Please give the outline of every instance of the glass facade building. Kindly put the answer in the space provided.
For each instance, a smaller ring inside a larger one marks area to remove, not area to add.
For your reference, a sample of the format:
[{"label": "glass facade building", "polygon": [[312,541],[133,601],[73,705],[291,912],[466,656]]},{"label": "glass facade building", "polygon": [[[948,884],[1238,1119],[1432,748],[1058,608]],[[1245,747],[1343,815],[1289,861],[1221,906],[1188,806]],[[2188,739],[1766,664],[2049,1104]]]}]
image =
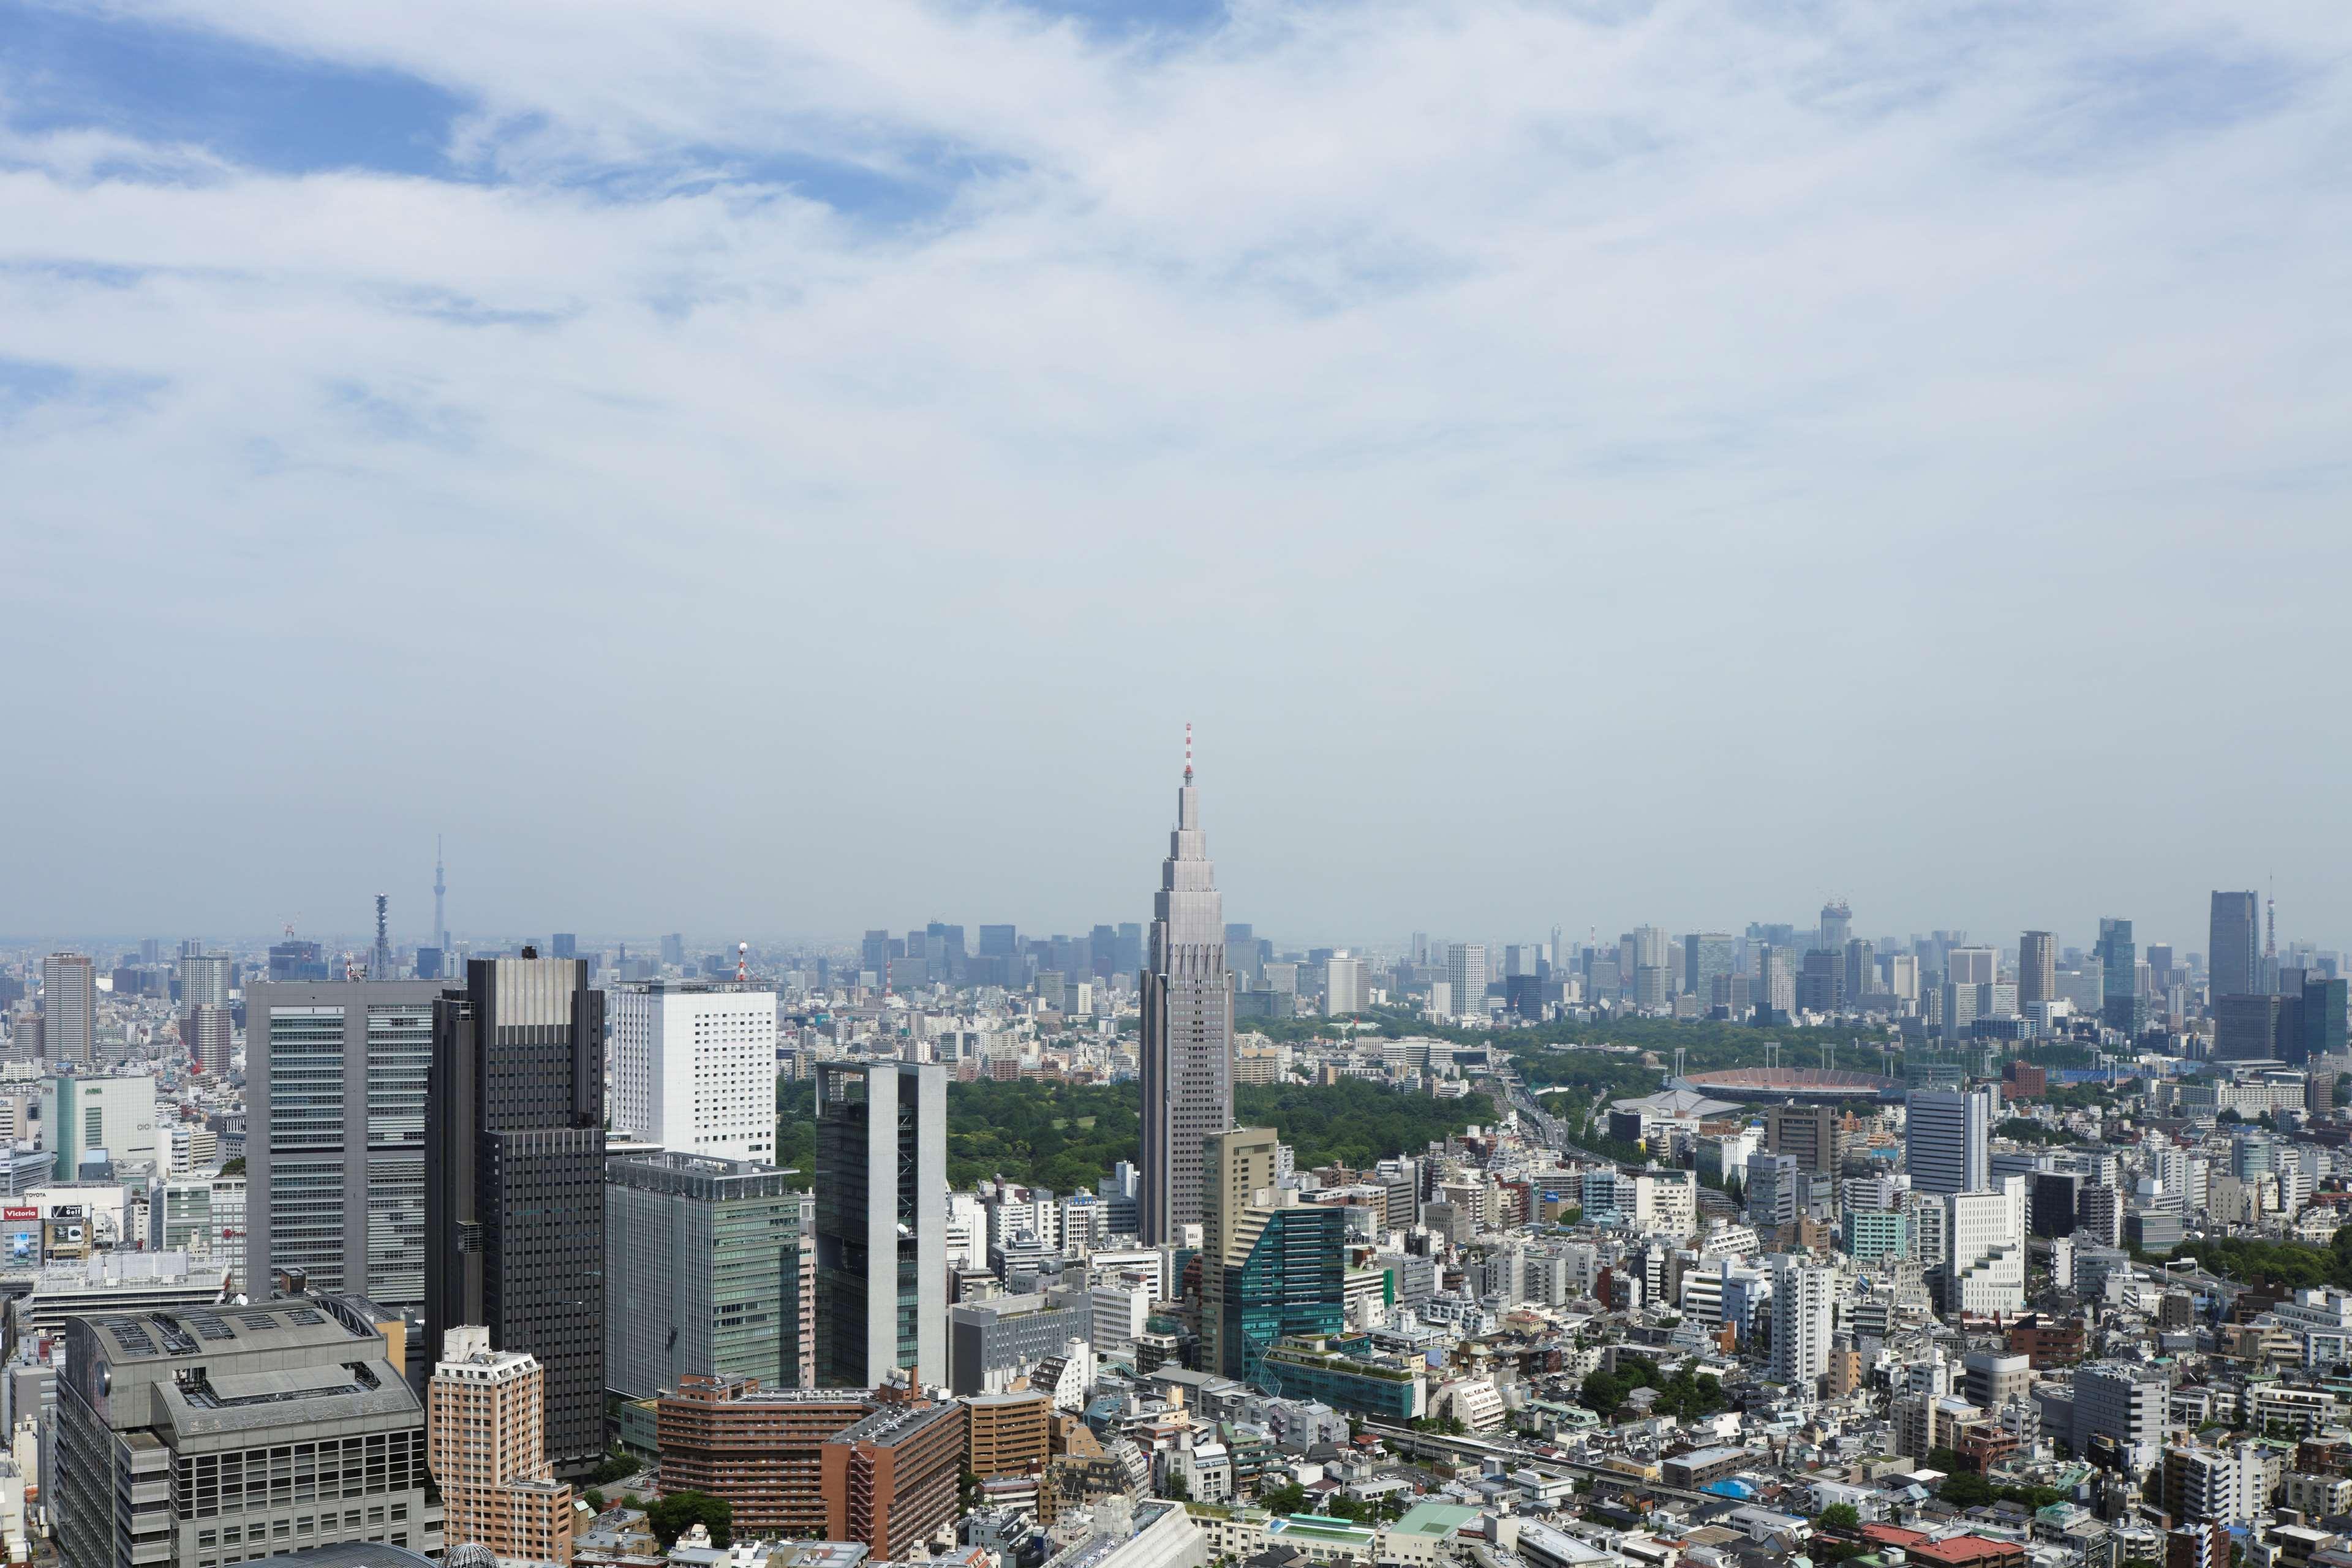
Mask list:
[{"label": "glass facade building", "polygon": [[948,1373],[945,1323],[946,1069],[935,1064],[830,1062],[818,1064],[816,1078],[815,1268],[817,1272],[815,1376],[823,1385],[874,1387],[896,1368],[938,1383]]},{"label": "glass facade building", "polygon": [[753,1163],[669,1152],[613,1157],[605,1165],[605,1373],[608,1389],[628,1398],[646,1398],[679,1388],[686,1374],[709,1374],[726,1381],[754,1377],[765,1389],[807,1386],[815,1350],[803,1329],[813,1325],[814,1295],[802,1289],[803,1248],[814,1249],[803,1218],[814,1211],[810,1195],[789,1186],[782,1170]]},{"label": "glass facade building", "polygon": [[313,1289],[352,1291],[387,1306],[414,1307],[423,1304],[425,1226],[424,1131],[437,982],[257,983],[247,987],[250,1266],[264,1290],[273,1269],[301,1268]]}]

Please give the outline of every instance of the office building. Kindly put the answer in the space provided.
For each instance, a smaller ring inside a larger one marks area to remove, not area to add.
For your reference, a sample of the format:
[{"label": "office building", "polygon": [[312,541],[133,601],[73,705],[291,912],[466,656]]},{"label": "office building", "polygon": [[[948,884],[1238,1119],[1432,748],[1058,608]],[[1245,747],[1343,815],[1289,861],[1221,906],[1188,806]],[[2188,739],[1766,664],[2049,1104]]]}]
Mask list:
[{"label": "office building", "polygon": [[668,1151],[608,1159],[604,1201],[604,1372],[607,1388],[625,1398],[646,1398],[679,1387],[688,1373],[709,1374],[729,1382],[752,1378],[767,1387],[798,1388],[814,1382],[814,1255],[813,1201],[774,1167]]},{"label": "office building", "polygon": [[301,1268],[311,1289],[358,1293],[386,1306],[419,1307],[425,1301],[426,1101],[438,982],[256,983],[246,987],[248,1205],[251,1229],[247,1247],[254,1278],[266,1282],[275,1269]]},{"label": "office building", "polygon": [[1990,1191],[1968,1191],[1947,1194],[1948,1247],[1945,1280],[1945,1310],[1982,1315],[2013,1314],[2024,1309],[2026,1280],[2026,1183],[2022,1175],[2003,1176]]},{"label": "office building", "polygon": [[604,1448],[604,993],[590,988],[584,961],[538,958],[527,947],[522,957],[469,961],[465,989],[446,992],[435,1006],[430,1095],[425,1118],[427,1238],[425,1310],[427,1355],[439,1360],[448,1329],[487,1326],[493,1349],[533,1354],[545,1371],[548,1456],[562,1473],[594,1465]]},{"label": "office building", "polygon": [[184,952],[178,961],[180,1010],[184,1015],[201,1005],[212,1005],[226,1008],[230,1005],[232,958],[226,953]]},{"label": "office building", "polygon": [[1769,1368],[1770,1380],[1810,1394],[1828,1370],[1832,1328],[1832,1270],[1811,1266],[1801,1257],[1780,1253],[1772,1258],[1771,1337]]},{"label": "office building", "polygon": [[2000,1116],[1999,1086],[1985,1083],[1966,1090],[1914,1089],[1906,1097],[1906,1158],[1915,1191],[1943,1194],[1985,1190],[1990,1183],[1990,1150],[1992,1130]]},{"label": "office building", "polygon": [[2101,918],[2097,947],[2101,981],[2101,1020],[2104,1027],[2136,1036],[2146,1019],[2146,1009],[2140,993],[2137,950],[2132,921],[2126,919]]},{"label": "office building", "polygon": [[1865,939],[1849,939],[1843,948],[1843,997],[1848,1007],[1859,1008],[1867,1005],[1866,999],[1882,989],[1878,983],[1874,944]]},{"label": "office building", "polygon": [[623,985],[609,994],[613,1043],[613,1126],[678,1153],[771,1163],[775,1152],[777,1005],[774,993],[713,984],[658,980]]},{"label": "office building", "polygon": [[1366,968],[1362,959],[1336,955],[1328,961],[1326,970],[1325,1011],[1327,1016],[1344,1016],[1364,1013],[1367,1005]]},{"label": "office building", "polygon": [[1447,952],[1447,978],[1452,1008],[1456,1016],[1481,1019],[1487,1017],[1486,991],[1490,983],[1488,949],[1482,943],[1450,943]]},{"label": "office building", "polygon": [[917,1383],[941,1381],[948,1370],[945,1314],[946,1069],[937,1065],[832,1061],[816,1068],[815,1267],[817,1275],[815,1376],[828,1386],[877,1387],[897,1369]]},{"label": "office building", "polygon": [[444,1501],[444,1543],[453,1549],[471,1542],[488,1548],[499,1560],[562,1564],[572,1562],[572,1488],[556,1479],[546,1457],[544,1372],[529,1353],[492,1350],[487,1328],[461,1325],[448,1331],[426,1390],[426,1461]]},{"label": "office building", "polygon": [[1800,1171],[1816,1174],[1835,1174],[1839,1166],[1839,1112],[1834,1106],[1788,1103],[1767,1108],[1767,1152],[1794,1156]]},{"label": "office building", "polygon": [[1832,899],[1821,910],[1816,947],[1841,953],[1852,934],[1852,919],[1850,907],[1843,899]]},{"label": "office building", "polygon": [[1092,1303],[1089,1298],[1084,1309],[1056,1306],[1044,1294],[1025,1293],[957,1304],[949,1310],[950,1388],[958,1395],[1000,1391],[1049,1358],[1061,1353],[1071,1340],[1088,1340],[1092,1325]]},{"label": "office building", "polygon": [[199,1005],[185,1015],[183,1021],[183,1042],[195,1072],[215,1079],[226,1078],[231,1068],[233,1047],[233,1023],[231,1010],[226,1005]]},{"label": "office building", "polygon": [[156,1563],[194,1568],[277,1556],[293,1548],[372,1541],[418,1551],[439,1550],[428,1525],[424,1410],[382,1335],[311,1298],[293,1297],[250,1307],[155,1309],[76,1319],[65,1327],[66,1362],[55,1391],[55,1485],[43,1489],[66,1568],[128,1568]]},{"label": "office building", "polygon": [[2076,1369],[2070,1445],[2074,1454],[2089,1456],[2096,1440],[2110,1444],[2129,1469],[2143,1473],[2155,1465],[2167,1426],[2170,1384],[2164,1369],[2135,1363],[2098,1362]]},{"label": "office building", "polygon": [[1947,952],[1946,983],[1973,986],[1990,984],[1997,979],[1998,955],[1996,949],[1981,946],[1955,946]]},{"label": "office building", "polygon": [[2056,942],[2053,933],[2044,931],[2029,931],[2021,933],[2019,951],[2018,1006],[2021,1014],[2033,1003],[2048,1003],[2057,999],[2056,963]]},{"label": "office building", "polygon": [[1187,760],[1151,931],[1150,963],[1141,979],[1139,1056],[1142,1101],[1140,1238],[1148,1246],[1171,1245],[1202,1218],[1202,1150],[1206,1137],[1232,1124],[1234,988],[1226,962],[1226,930],[1207,851],[1191,762],[1188,732]]},{"label": "office building", "polygon": [[94,1160],[103,1159],[106,1171],[115,1174],[152,1173],[157,1171],[155,1079],[148,1076],[58,1077],[41,1081],[41,1124],[47,1147],[54,1156],[57,1181],[79,1181]]},{"label": "office building", "polygon": [[1684,937],[1685,987],[1706,1008],[1715,1005],[1717,981],[1738,973],[1738,942],[1727,932],[1689,933]]},{"label": "office building", "polygon": [[862,1542],[874,1559],[903,1562],[917,1558],[920,1543],[958,1514],[960,1476],[965,1450],[966,1408],[961,1402],[935,1404],[907,1396],[893,1400],[825,1443],[821,1453],[823,1488],[827,1507],[826,1542]]},{"label": "office building", "polygon": [[2208,1008],[2215,1023],[2211,1055],[2214,1060],[2270,1060],[2279,1050],[2280,998],[2268,992],[2243,994],[2214,994]]},{"label": "office building", "polygon": [[2254,891],[2214,891],[2210,895],[2208,958],[2210,994],[2213,998],[2250,994],[2267,988],[2261,984],[2261,946],[2259,895]]},{"label": "office building", "polygon": [[51,953],[43,960],[43,1051],[53,1062],[80,1066],[96,1062],[97,992],[95,965],[88,955],[63,952]]},{"label": "office building", "polygon": [[730,1503],[734,1531],[749,1539],[825,1540],[827,1508],[824,1493],[823,1448],[829,1440],[870,1415],[875,1406],[865,1389],[775,1389],[760,1387],[752,1379],[688,1374],[675,1390],[659,1396],[656,1409],[661,1491],[700,1490]]}]

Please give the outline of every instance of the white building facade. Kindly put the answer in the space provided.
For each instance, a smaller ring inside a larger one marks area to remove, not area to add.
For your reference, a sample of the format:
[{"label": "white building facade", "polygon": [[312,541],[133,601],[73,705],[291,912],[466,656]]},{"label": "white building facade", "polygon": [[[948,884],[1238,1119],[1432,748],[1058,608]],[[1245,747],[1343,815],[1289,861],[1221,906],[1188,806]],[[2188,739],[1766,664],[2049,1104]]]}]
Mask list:
[{"label": "white building facade", "polygon": [[624,986],[610,994],[613,1037],[613,1120],[615,1127],[671,1152],[772,1163],[775,1154],[777,1015],[773,992],[656,981]]}]

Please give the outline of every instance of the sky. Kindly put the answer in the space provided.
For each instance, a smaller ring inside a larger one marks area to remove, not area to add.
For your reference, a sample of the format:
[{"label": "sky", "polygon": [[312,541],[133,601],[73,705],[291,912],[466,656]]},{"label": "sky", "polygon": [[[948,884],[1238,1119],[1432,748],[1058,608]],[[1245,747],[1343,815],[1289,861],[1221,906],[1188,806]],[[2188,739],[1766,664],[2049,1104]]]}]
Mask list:
[{"label": "sky", "polygon": [[1171,4],[492,0],[0,0],[0,651],[16,696],[0,795],[0,933],[356,931],[384,890],[399,932],[425,931],[435,835],[446,837],[455,929],[828,936],[936,918],[1053,931],[1149,915],[1189,720],[1228,916],[1289,941],[1372,942],[1797,921],[1843,894],[1864,933],[2049,928],[2086,944],[2104,913],[2200,950],[2209,889],[2276,885],[2282,933],[2352,946],[2339,627],[2352,531],[2352,9],[2335,0],[1885,5],[1859,0]]}]

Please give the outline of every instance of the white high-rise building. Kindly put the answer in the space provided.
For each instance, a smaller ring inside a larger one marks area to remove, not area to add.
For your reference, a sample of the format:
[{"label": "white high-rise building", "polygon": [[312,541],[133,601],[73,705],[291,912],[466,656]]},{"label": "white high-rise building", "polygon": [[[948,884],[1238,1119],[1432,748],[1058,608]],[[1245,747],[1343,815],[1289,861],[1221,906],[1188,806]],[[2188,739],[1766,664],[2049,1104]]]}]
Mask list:
[{"label": "white high-rise building", "polygon": [[1832,1270],[1810,1265],[1805,1258],[1792,1255],[1776,1255],[1772,1260],[1770,1379],[1808,1393],[1827,1372],[1832,1329]]},{"label": "white high-rise building", "polygon": [[772,992],[666,980],[624,985],[611,994],[614,1126],[675,1152],[772,1163],[775,1153],[776,998]]},{"label": "white high-rise building", "polygon": [[1913,1089],[1906,1098],[1906,1157],[1915,1190],[1945,1194],[1988,1190],[1990,1184],[1990,1149],[1992,1129],[2000,1112],[1999,1086],[1988,1083],[1968,1090]]},{"label": "white high-rise building", "polygon": [[1452,1005],[1457,1016],[1480,1018],[1486,1017],[1486,990],[1490,981],[1487,947],[1481,943],[1451,943],[1448,952],[1448,981]]},{"label": "white high-rise building", "polygon": [[1360,959],[1341,955],[1329,960],[1327,968],[1325,1013],[1329,1016],[1341,1016],[1362,1013],[1366,1006],[1365,965]]},{"label": "white high-rise building", "polygon": [[192,1013],[199,1005],[212,1005],[226,1008],[230,1004],[232,958],[225,953],[200,952],[184,955],[178,963],[181,984],[180,1005],[183,1014]]},{"label": "white high-rise building", "polygon": [[1946,1280],[1946,1310],[1985,1315],[2019,1312],[2024,1310],[2026,1278],[2025,1177],[2011,1174],[1991,1190],[1954,1194],[1947,1198],[1950,1218]]}]

